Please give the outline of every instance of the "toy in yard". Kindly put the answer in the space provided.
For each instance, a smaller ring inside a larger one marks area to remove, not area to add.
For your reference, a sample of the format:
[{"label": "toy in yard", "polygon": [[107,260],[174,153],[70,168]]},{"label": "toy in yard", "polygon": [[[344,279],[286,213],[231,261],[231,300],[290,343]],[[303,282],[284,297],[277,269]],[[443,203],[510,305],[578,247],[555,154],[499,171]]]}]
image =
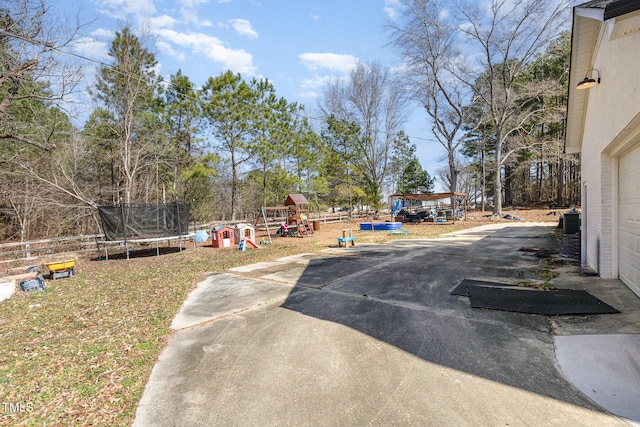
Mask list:
[{"label": "toy in yard", "polygon": [[209,238],[209,236],[206,230],[197,230],[194,236],[194,242],[197,243],[202,243],[206,242]]},{"label": "toy in yard", "polygon": [[392,231],[401,229],[403,224],[400,222],[361,222],[360,225],[360,231]]},{"label": "toy in yard", "polygon": [[242,251],[246,250],[247,245],[259,249],[259,246],[255,242],[255,229],[252,225],[244,223],[239,223],[233,227],[234,231],[235,241],[238,245],[238,249]]},{"label": "toy in yard", "polygon": [[286,222],[282,222],[277,234],[284,237],[288,235],[289,233],[289,228],[287,223]]},{"label": "toy in yard", "polygon": [[76,260],[74,259],[67,259],[69,260],[44,262],[43,264],[49,273],[49,278],[53,280],[60,278],[73,276]]},{"label": "toy in yard", "polygon": [[289,230],[294,230],[297,237],[313,236],[313,230],[309,221],[309,203],[305,197],[301,194],[289,194],[284,204],[288,207],[287,216],[287,222]]},{"label": "toy in yard", "polygon": [[[271,243],[271,231],[269,227],[269,219],[274,219],[274,216],[282,218],[286,216],[286,211],[289,209],[285,206],[275,206],[273,207],[262,207],[260,212],[257,217],[254,225],[254,229],[258,230],[259,225],[261,227],[263,226],[267,236],[268,243]],[[275,235],[282,236],[282,227],[279,228]],[[278,215],[279,212],[282,215]]]},{"label": "toy in yard", "polygon": [[396,199],[394,203],[392,203],[391,212],[391,214],[393,222],[395,222],[395,218],[398,213],[403,209],[402,200],[400,199]]},{"label": "toy in yard", "polygon": [[214,227],[211,233],[212,247],[217,248],[224,248],[231,247],[235,243],[234,232],[234,228],[224,225]]},{"label": "toy in yard", "polygon": [[238,249],[244,252],[246,249],[247,245],[257,249],[261,248],[252,240],[248,238],[244,238],[239,242]]},{"label": "toy in yard", "polygon": [[[144,248],[150,244],[156,244],[156,256],[160,255],[159,243],[165,240],[169,246],[172,241],[178,241],[181,253],[183,249],[183,242],[195,236],[195,233],[188,233],[190,204],[179,203],[176,199],[176,203],[160,204],[137,205],[121,203],[117,206],[99,206],[98,210],[105,239],[100,241],[96,233],[96,242],[98,250],[104,246],[104,259],[109,260],[108,246],[124,246],[127,260],[130,258],[130,245],[136,245]],[[196,243],[194,238],[194,249]]]},{"label": "toy in yard", "polygon": [[[310,222],[309,208],[308,207],[309,203],[305,197],[301,194],[289,194],[286,199],[284,206],[263,207],[257,217],[255,223],[255,230],[259,227],[263,227],[267,234],[267,239],[271,244],[271,234],[269,220],[272,219],[271,226],[280,224],[280,226],[275,234],[276,236],[287,237],[303,237],[313,235],[313,229]],[[268,212],[276,212],[277,219],[272,215]],[[284,226],[282,221],[284,219]]]},{"label": "toy in yard", "polygon": [[342,229],[342,237],[338,237],[338,247],[341,247],[342,244],[344,244],[346,249],[349,247],[349,243],[351,243],[351,247],[355,245],[355,237],[352,233],[352,229]]},{"label": "toy in yard", "polygon": [[25,292],[45,289],[45,282],[38,266],[30,266],[11,269],[11,270],[8,276],[0,277],[0,301],[10,298],[18,289]]},{"label": "toy in yard", "polygon": [[233,226],[234,232],[235,244],[239,244],[243,239],[248,239],[255,242],[255,227],[249,224],[245,223],[240,223]]},{"label": "toy in yard", "polygon": [[411,233],[407,230],[402,229],[404,230],[400,230],[390,231],[389,234],[392,235],[408,235]]}]

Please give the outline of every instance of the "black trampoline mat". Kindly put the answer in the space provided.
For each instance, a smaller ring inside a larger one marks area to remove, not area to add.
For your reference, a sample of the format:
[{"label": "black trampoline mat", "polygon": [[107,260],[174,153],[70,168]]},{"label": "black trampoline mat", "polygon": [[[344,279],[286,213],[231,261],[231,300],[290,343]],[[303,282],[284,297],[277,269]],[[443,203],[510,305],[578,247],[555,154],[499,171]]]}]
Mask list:
[{"label": "black trampoline mat", "polygon": [[522,289],[522,287],[516,285],[506,284],[494,282],[485,281],[470,279],[465,279],[450,293],[453,295],[464,296],[468,297],[469,295],[467,289],[470,287],[481,287],[504,288],[518,288]]},{"label": "black trampoline mat", "polygon": [[520,287],[515,288],[512,286],[506,287],[502,285],[495,286],[474,285],[466,287],[470,300],[471,307],[514,312],[552,316],[559,315],[613,314],[620,312],[583,290],[562,289],[545,291],[524,289]]}]

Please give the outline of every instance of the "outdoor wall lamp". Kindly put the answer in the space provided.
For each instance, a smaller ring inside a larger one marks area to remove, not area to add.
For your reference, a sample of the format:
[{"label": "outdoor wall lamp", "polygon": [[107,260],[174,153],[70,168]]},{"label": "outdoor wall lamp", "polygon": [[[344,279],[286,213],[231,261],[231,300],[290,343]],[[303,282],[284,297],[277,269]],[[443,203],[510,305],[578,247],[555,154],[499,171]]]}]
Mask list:
[{"label": "outdoor wall lamp", "polygon": [[[599,70],[595,69],[592,69],[586,72],[585,78],[582,81],[577,84],[576,88],[580,90],[590,88],[600,83],[601,79],[600,78]],[[594,71],[598,72],[597,73],[597,80],[592,78],[593,77],[589,77],[589,73],[593,72]]]}]

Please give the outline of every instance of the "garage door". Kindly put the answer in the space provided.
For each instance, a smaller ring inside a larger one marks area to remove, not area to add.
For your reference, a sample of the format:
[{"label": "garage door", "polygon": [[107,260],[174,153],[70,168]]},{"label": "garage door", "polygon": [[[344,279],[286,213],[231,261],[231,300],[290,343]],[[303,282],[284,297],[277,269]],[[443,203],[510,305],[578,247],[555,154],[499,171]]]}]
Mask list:
[{"label": "garage door", "polygon": [[620,158],[619,167],[619,248],[618,252],[619,260],[619,278],[632,289],[640,297],[640,145],[627,154]]}]

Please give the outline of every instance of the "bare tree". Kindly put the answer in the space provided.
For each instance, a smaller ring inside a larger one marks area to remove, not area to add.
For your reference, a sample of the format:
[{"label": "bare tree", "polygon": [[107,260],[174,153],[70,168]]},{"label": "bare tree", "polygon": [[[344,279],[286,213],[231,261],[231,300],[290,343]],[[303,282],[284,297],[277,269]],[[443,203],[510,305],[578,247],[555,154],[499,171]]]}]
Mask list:
[{"label": "bare tree", "polygon": [[71,137],[57,145],[59,146],[52,155],[47,156],[48,168],[42,168],[32,162],[20,161],[18,165],[34,180],[44,185],[41,190],[46,189],[49,194],[50,204],[62,208],[72,207],[77,208],[97,208],[95,198],[98,193],[97,171],[94,164],[94,153],[88,149],[88,144],[78,132]]},{"label": "bare tree", "polygon": [[323,103],[320,107],[325,118],[333,117],[345,123],[352,123],[358,126],[360,133],[356,139],[358,158],[354,160],[354,165],[366,180],[366,187],[371,204],[376,205],[380,202],[382,185],[389,171],[389,163],[394,140],[398,134],[406,117],[406,98],[399,83],[388,70],[376,63],[368,64],[359,63],[351,72],[349,80],[345,83],[338,81],[331,83],[326,89]]},{"label": "bare tree", "polygon": [[[466,70],[458,76],[472,88],[495,131],[494,215],[502,215],[502,191],[503,187],[501,169],[508,156],[518,151],[524,146],[530,146],[536,142],[527,131],[526,125],[537,115],[544,113],[544,108],[532,110],[524,108],[534,95],[544,89],[520,85],[527,66],[554,40],[560,37],[568,18],[568,3],[562,0],[526,0],[518,2],[503,0],[492,0],[488,5],[470,2],[457,6],[458,26],[464,37],[478,52],[475,64],[468,59]],[[509,142],[520,141],[509,148]]]},{"label": "bare tree", "polygon": [[470,99],[468,86],[459,80],[461,73],[458,60],[461,54],[461,48],[457,39],[458,29],[453,21],[447,19],[446,7],[451,2],[444,0],[401,0],[402,18],[388,22],[388,27],[391,32],[393,45],[399,48],[405,61],[404,76],[414,100],[423,106],[431,121],[433,134],[438,142],[445,148],[449,171],[447,181],[451,192],[458,191],[457,178],[460,171],[457,167],[457,153],[463,138],[461,133],[463,125],[467,123]]},{"label": "bare tree", "polygon": [[24,241],[45,229],[50,215],[48,200],[52,189],[39,187],[39,183],[22,164],[41,171],[50,169],[51,160],[59,144],[72,133],[72,127],[63,109],[66,105],[66,96],[72,94],[81,76],[79,67],[70,63],[68,58],[62,58],[64,49],[72,43],[80,27],[78,23],[69,22],[57,16],[45,0],[0,0],[0,184],[2,188],[0,207],[4,214],[6,228],[5,232]]},{"label": "bare tree", "polygon": [[[25,123],[25,105],[34,104],[51,106],[62,101],[64,97],[72,92],[80,78],[80,68],[59,60],[59,55],[74,39],[80,27],[79,24],[72,25],[56,16],[44,0],[0,0],[0,141],[6,141],[10,143],[26,144],[45,150],[50,150],[56,146],[52,142],[52,135],[56,132],[55,123],[41,123],[37,128]],[[30,114],[39,108],[31,109]]]},{"label": "bare tree", "polygon": [[402,0],[404,11],[403,25],[392,26],[395,44],[401,47],[408,61],[412,85],[418,90],[434,123],[434,131],[450,154],[450,168],[455,168],[456,139],[461,126],[467,118],[467,110],[461,107],[466,103],[471,109],[480,108],[483,114],[479,121],[490,126],[495,134],[492,140],[495,144],[494,215],[502,215],[502,168],[507,157],[536,142],[530,135],[528,125],[545,109],[529,110],[525,105],[543,88],[521,84],[526,68],[549,43],[560,36],[569,16],[567,2],[563,0],[526,0],[515,2],[508,0],[492,0],[480,3],[469,0],[446,2],[435,0]]}]

